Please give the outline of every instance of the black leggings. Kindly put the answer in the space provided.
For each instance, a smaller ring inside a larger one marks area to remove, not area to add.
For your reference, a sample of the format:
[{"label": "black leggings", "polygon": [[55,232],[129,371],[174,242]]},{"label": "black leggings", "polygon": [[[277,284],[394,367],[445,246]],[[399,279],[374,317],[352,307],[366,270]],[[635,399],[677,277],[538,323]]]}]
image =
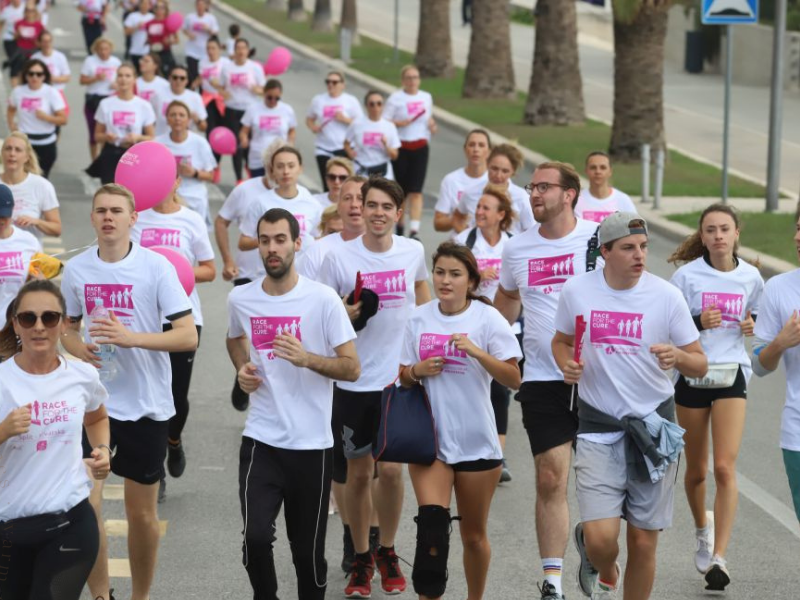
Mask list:
[{"label": "black leggings", "polygon": [[[207,140],[210,136],[210,133],[218,126],[225,125],[224,118],[220,113],[215,100],[213,100],[206,105],[207,115],[207,128],[206,132]],[[218,165],[219,164],[221,155],[212,151]]]},{"label": "black leggings", "polygon": [[[177,441],[181,439],[181,435],[187,421],[189,412],[189,391],[196,350],[183,352],[169,352],[172,376],[172,392],[176,414],[170,418],[168,428],[168,436],[170,440]],[[163,325],[163,331],[169,331],[173,328],[170,323]],[[202,326],[196,326],[198,337],[198,347]]]},{"label": "black leggings", "polygon": [[509,389],[493,379],[491,382],[490,393],[491,402],[495,417],[497,431],[499,435],[506,435],[508,427],[508,415],[510,400],[510,393]]},{"label": "black leggings", "polygon": [[332,466],[332,448],[321,450],[290,450],[273,447],[243,435],[240,453],[239,478],[239,493],[244,524],[243,563],[248,573],[254,593],[253,597],[259,600],[277,600],[278,582],[274,562],[275,522],[283,504],[285,523],[297,579],[299,600],[324,600],[327,583],[327,564],[324,556]]},{"label": "black leggings", "polygon": [[0,599],[5,600],[78,600],[97,557],[99,542],[99,534],[96,516],[88,501],[84,500],[65,513],[43,515],[18,519],[0,523],[0,537],[2,544],[0,555]]},{"label": "black leggings", "polygon": [[241,121],[245,111],[242,111],[226,107],[224,120],[225,124],[235,135],[237,143],[237,148],[235,153],[232,157],[234,170],[237,182],[242,180],[243,164],[246,150],[241,148],[239,144],[239,132],[242,126]]},{"label": "black leggings", "polygon": [[49,144],[39,145],[34,145],[32,146],[37,155],[43,177],[49,178],[49,174],[57,158],[57,142],[53,142]]},{"label": "black leggings", "polygon": [[91,54],[91,47],[95,40],[102,36],[103,32],[103,27],[99,18],[95,18],[90,21],[88,17],[84,16],[81,21],[86,47],[88,53]]}]

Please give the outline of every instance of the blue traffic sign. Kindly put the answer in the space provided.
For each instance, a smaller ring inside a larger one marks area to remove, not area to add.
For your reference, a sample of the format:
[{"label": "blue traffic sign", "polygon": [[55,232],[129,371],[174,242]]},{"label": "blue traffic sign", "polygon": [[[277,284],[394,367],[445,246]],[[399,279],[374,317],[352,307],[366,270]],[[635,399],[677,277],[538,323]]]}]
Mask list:
[{"label": "blue traffic sign", "polygon": [[758,4],[759,0],[703,0],[702,5],[702,23],[712,25],[725,25],[754,23],[758,23]]}]

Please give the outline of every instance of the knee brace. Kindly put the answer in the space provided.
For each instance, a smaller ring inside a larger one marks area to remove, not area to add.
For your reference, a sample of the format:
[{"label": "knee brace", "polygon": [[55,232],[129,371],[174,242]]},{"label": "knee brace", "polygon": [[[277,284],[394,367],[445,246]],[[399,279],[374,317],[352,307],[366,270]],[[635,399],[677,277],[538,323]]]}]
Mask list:
[{"label": "knee brace", "polygon": [[419,507],[417,516],[414,520],[417,524],[417,540],[412,579],[414,591],[418,594],[433,598],[441,597],[445,592],[448,575],[447,566],[451,528],[451,521],[461,517],[451,518],[449,509],[436,505],[425,505]]}]

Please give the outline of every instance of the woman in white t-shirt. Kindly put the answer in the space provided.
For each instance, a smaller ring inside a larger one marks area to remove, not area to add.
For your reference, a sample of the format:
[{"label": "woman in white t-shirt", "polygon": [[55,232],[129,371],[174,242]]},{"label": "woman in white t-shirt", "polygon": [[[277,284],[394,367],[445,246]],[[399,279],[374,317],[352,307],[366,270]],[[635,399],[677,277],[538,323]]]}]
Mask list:
[{"label": "woman in white t-shirt", "polygon": [[[3,532],[3,552],[0,563],[4,575],[0,580],[0,595],[4,598],[57,598],[65,600],[78,600],[98,554],[99,536],[97,519],[88,499],[92,484],[85,470],[90,469],[94,478],[105,479],[109,473],[111,455],[109,421],[104,404],[108,395],[94,366],[65,359],[59,352],[59,339],[66,331],[64,299],[56,285],[46,280],[36,280],[24,286],[13,302],[11,323],[0,334],[0,348],[18,344],[13,355],[0,365],[0,470],[3,474],[3,500],[0,504],[0,528]],[[82,435],[84,429],[92,448],[90,458],[83,460]]]},{"label": "woman in white t-shirt", "polygon": [[195,0],[195,12],[186,15],[183,25],[183,32],[188,39],[184,47],[191,84],[191,88],[196,90],[195,82],[199,74],[199,62],[206,56],[206,45],[210,37],[219,33],[219,24],[216,17],[208,11],[209,5],[209,0]]},{"label": "woman in white t-shirt", "polygon": [[138,71],[141,58],[150,52],[146,27],[149,22],[155,18],[151,10],[151,0],[140,0],[136,11],[130,13],[125,16],[123,21],[124,31],[129,38],[130,43],[127,55]]},{"label": "woman in white t-shirt", "polygon": [[[211,35],[206,44],[206,56],[199,61],[197,78],[193,83],[196,89],[199,83],[199,90],[207,112],[207,137],[216,127],[224,124],[225,100],[221,93],[222,87],[222,73],[225,67],[230,63],[230,59],[223,55],[223,50],[220,40],[216,35]],[[215,183],[219,183],[218,170],[215,174]],[[221,155],[214,153],[215,159],[219,162]]]},{"label": "woman in white t-shirt", "polygon": [[112,55],[114,46],[110,39],[103,37],[99,37],[92,43],[91,52],[84,61],[80,73],[79,84],[87,86],[85,99],[84,112],[89,134],[90,157],[93,161],[101,149],[95,139],[95,117],[100,101],[114,93],[116,84],[116,72],[122,61]]},{"label": "woman in white t-shirt", "polygon": [[130,63],[123,63],[117,70],[116,84],[117,94],[104,99],[99,104],[95,118],[96,123],[95,140],[104,145],[98,157],[87,170],[87,174],[101,178],[102,184],[113,183],[117,164],[125,152],[134,144],[152,139],[155,131],[155,114],[150,103],[134,94],[136,75],[135,66]]},{"label": "woman in white t-shirt", "polygon": [[349,125],[345,138],[344,148],[348,156],[355,164],[357,173],[364,176],[379,175],[393,180],[393,174],[391,162],[397,157],[400,145],[397,129],[393,123],[382,117],[384,100],[383,95],[377,91],[372,90],[367,92],[364,101],[367,111],[367,115],[356,119]]},{"label": "woman in white t-shirt", "polygon": [[3,168],[0,180],[11,189],[15,201],[14,214],[14,226],[24,229],[40,239],[45,235],[57,237],[61,235],[62,227],[58,202],[54,186],[46,179],[40,175],[41,172],[36,154],[27,137],[24,133],[16,131],[4,139],[1,151]]},{"label": "woman in white t-shirt", "polygon": [[[684,241],[668,260],[674,263],[683,263],[670,280],[683,293],[700,334],[700,341],[709,363],[709,372],[704,378],[688,379],[679,374],[675,387],[675,399],[678,422],[686,431],[684,436],[686,461],[685,488],[696,529],[695,566],[706,577],[707,589],[721,591],[731,582],[725,558],[733,526],[738,498],[736,463],[745,423],[747,384],[753,372],[744,337],[753,335],[756,315],[764,284],[757,268],[741,260],[737,255],[740,228],[738,215],[729,205],[713,204],[701,213],[698,230]],[[709,448],[709,425],[711,429],[711,444],[714,460],[715,497],[713,519],[707,518],[705,496]]]},{"label": "woman in white t-shirt", "polygon": [[266,171],[262,159],[263,151],[276,139],[282,140],[284,144],[295,145],[297,120],[291,105],[281,102],[283,90],[282,85],[278,79],[271,79],[266,82],[264,89],[264,102],[250,105],[245,112],[241,121],[241,128],[239,132],[239,144],[242,149],[248,150],[248,167],[251,177],[263,177]]},{"label": "woman in white t-shirt", "polygon": [[518,388],[521,380],[518,360],[521,356],[519,345],[509,325],[487,299],[476,294],[481,278],[476,259],[467,247],[453,242],[443,242],[433,257],[433,283],[438,299],[417,308],[407,322],[400,368],[400,381],[403,386],[423,385],[431,403],[438,442],[437,458],[431,466],[409,464],[409,471],[419,508],[417,522],[417,544],[413,576],[415,592],[421,597],[438,598],[445,593],[451,524],[450,510],[451,496],[455,492],[464,551],[464,564],[469,598],[483,598],[491,552],[487,536],[487,525],[490,505],[501,474],[502,455],[490,399],[490,383],[493,378],[507,387]]},{"label": "woman in white t-shirt", "polygon": [[[66,104],[67,104],[64,94],[64,90],[71,77],[71,70],[67,59],[64,53],[54,48],[53,35],[46,30],[41,32],[38,38],[38,42],[39,50],[30,58],[42,60],[47,66],[50,72],[51,78],[51,85],[60,92]],[[69,115],[69,109],[67,105],[66,114]]]},{"label": "woman in white t-shirt", "polygon": [[142,56],[139,61],[138,69],[140,74],[136,81],[136,95],[152,104],[155,111],[157,108],[155,104],[156,98],[169,92],[170,88],[169,82],[160,75],[161,69],[161,61],[160,56],[156,53],[151,52]]},{"label": "woman in white t-shirt", "polygon": [[7,109],[7,120],[9,131],[20,131],[26,134],[37,155],[43,176],[47,178],[57,158],[57,127],[67,123],[66,108],[62,95],[50,85],[50,74],[46,64],[38,59],[31,59],[24,64],[21,75],[24,83],[14,88],[9,98]]}]

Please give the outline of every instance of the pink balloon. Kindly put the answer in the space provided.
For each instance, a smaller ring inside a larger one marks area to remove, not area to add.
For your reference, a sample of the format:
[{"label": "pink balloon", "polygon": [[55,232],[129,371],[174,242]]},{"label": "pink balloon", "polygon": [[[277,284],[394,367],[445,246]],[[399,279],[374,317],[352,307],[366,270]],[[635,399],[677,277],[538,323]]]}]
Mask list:
[{"label": "pink balloon", "polygon": [[222,155],[234,155],[237,149],[237,141],[235,135],[229,128],[222,126],[217,126],[209,133],[209,142],[212,149],[215,152]]},{"label": "pink balloon", "polygon": [[182,14],[177,12],[171,12],[167,17],[165,21],[165,25],[166,29],[169,33],[174,33],[180,30],[183,24],[184,18]]},{"label": "pink balloon", "polygon": [[165,257],[172,265],[176,271],[180,282],[187,295],[191,294],[195,287],[195,275],[191,264],[185,256],[172,248],[163,246],[154,246],[149,249]]},{"label": "pink balloon", "polygon": [[176,162],[168,148],[162,144],[152,141],[146,141],[135,144],[126,151],[120,159],[116,168],[114,182],[129,189],[134,195],[136,212],[140,212],[153,207],[167,197],[172,190],[177,175]]},{"label": "pink balloon", "polygon": [[271,52],[264,65],[264,73],[267,75],[280,75],[287,71],[292,61],[292,54],[286,47],[277,47]]}]

